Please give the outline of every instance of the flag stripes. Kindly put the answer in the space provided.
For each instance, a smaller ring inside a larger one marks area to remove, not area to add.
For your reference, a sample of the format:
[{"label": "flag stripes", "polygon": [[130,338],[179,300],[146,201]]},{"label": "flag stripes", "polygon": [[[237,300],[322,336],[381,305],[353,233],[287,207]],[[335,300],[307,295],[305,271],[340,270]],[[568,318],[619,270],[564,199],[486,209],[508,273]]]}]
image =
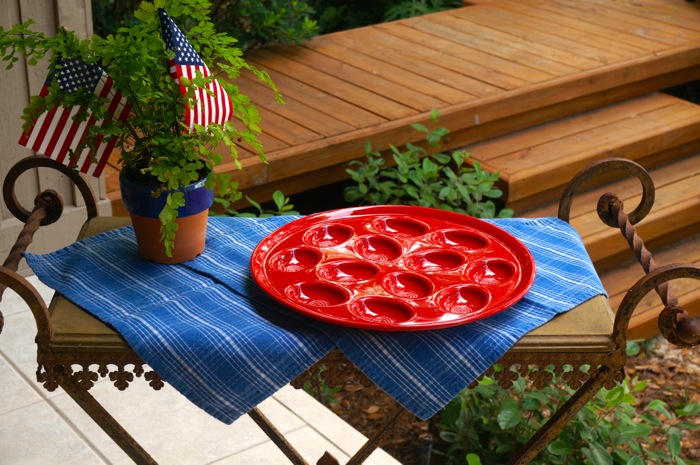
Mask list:
[{"label": "flag stripes", "polygon": [[19,144],[68,166],[74,166],[82,172],[96,177],[100,176],[117,141],[116,136],[106,139],[102,136],[98,136],[93,146],[84,147],[80,152],[74,152],[83,141],[89,128],[93,126],[102,127],[114,118],[124,120],[130,112],[130,107],[125,98],[115,88],[112,80],[98,65],[88,65],[78,58],[58,61],[61,66],[56,75],[49,75],[39,95],[44,97],[49,94],[51,84],[55,78],[63,91],[70,92],[80,91],[91,92],[106,100],[107,118],[97,120],[87,108],[88,116],[84,121],[74,121],[75,116],[82,110],[79,106],[65,107],[59,105],[50,109],[39,116],[29,130],[21,135]]}]

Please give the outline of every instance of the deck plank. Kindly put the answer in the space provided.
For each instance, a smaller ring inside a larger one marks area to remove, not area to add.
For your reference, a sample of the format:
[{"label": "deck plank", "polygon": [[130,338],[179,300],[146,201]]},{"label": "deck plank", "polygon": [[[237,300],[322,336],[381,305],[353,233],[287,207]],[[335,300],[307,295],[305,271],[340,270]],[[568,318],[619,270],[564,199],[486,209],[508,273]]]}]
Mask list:
[{"label": "deck plank", "polygon": [[[419,18],[406,23],[417,30],[430,33],[437,36],[446,38],[454,43],[446,47],[452,51],[456,44],[467,47],[455,50],[455,54],[470,63],[475,63],[484,67],[493,69],[502,73],[517,77],[529,83],[535,83],[545,81],[558,75],[553,72],[536,67],[537,62],[527,60],[527,56],[520,53],[511,54],[507,58],[488,53],[488,42],[481,40],[475,41],[472,36],[461,31],[463,26],[455,19],[443,16],[438,16],[427,20]],[[509,50],[502,49],[502,54]]]},{"label": "deck plank", "polygon": [[415,72],[427,77],[442,76],[439,83],[456,88],[476,97],[485,97],[502,90],[521,86],[528,81],[494,71],[494,63],[489,63],[489,68],[472,60],[466,60],[455,55],[462,55],[464,51],[459,49],[459,45],[451,41],[444,41],[444,46],[454,50],[454,54],[448,56],[433,43],[427,44],[436,37],[401,25],[398,27],[386,28],[378,27],[368,32],[366,37],[376,47],[381,48],[383,52],[372,54],[376,57],[381,59],[384,54],[400,53],[405,55],[406,51],[410,49],[410,56],[402,60],[403,65],[408,73]]},{"label": "deck plank", "polygon": [[582,34],[578,34],[562,27],[554,27],[555,23],[542,21],[509,11],[502,6],[480,5],[469,12],[462,9],[453,11],[454,15],[466,17],[473,21],[513,33],[515,35],[545,44],[560,49],[575,53],[582,58],[595,61],[601,64],[618,62],[635,54],[630,52],[609,51],[610,45],[600,39]]},{"label": "deck plank", "polygon": [[[538,62],[545,60],[554,62],[572,68],[572,72],[579,71],[593,65],[597,66],[599,62],[591,61],[587,62],[574,53],[531,40],[528,38],[516,35],[508,31],[503,31],[496,28],[473,21],[466,15],[457,15],[451,16],[460,21],[461,32],[475,39],[478,46],[493,47],[503,47],[517,50],[517,53],[521,53],[526,57],[533,55],[532,60]],[[430,19],[438,19],[437,16]]]},{"label": "deck plank", "polygon": [[696,2],[686,2],[685,5],[678,1],[655,0],[621,0],[612,2],[608,0],[589,0],[607,10],[608,9],[631,13],[637,16],[655,21],[661,24],[669,25],[676,29],[676,34],[686,34],[690,31],[700,32],[700,23],[698,22],[697,15],[700,10]]},{"label": "deck plank", "polygon": [[[564,15],[576,17],[608,28],[612,31],[618,31],[626,35],[630,34],[639,37],[667,46],[679,46],[686,45],[692,40],[700,39],[697,32],[688,27],[681,28],[663,22],[663,18],[640,16],[627,9],[621,10],[600,5],[593,2],[583,2],[576,0],[557,0],[556,2],[542,1],[538,3],[538,8],[546,9]],[[684,26],[691,26],[689,23]]]},{"label": "deck plank", "polygon": [[[378,124],[387,121],[387,119],[342,99],[335,95],[313,86],[302,80],[287,75],[268,68],[268,72],[275,85],[280,89],[284,100],[297,102],[305,108],[311,108],[324,114],[331,118],[342,122],[356,129],[370,125]],[[257,98],[253,100],[257,105],[261,104],[273,108],[278,106],[272,93],[268,91],[259,94]],[[246,81],[239,84],[248,92],[249,86],[257,86],[256,82],[250,83]]]},{"label": "deck plank", "polygon": [[[425,105],[425,103],[411,105],[412,101],[420,97],[407,96],[408,102],[401,102],[386,96],[386,91],[390,95],[396,91],[388,82],[382,79],[373,80],[371,74],[337,61],[324,60],[324,66],[319,63],[324,57],[307,49],[300,48],[288,49],[280,47],[274,51],[265,49],[261,50],[256,50],[247,55],[246,59],[262,69],[271,69],[307,83],[316,88],[332,90],[333,95],[360,108],[367,110],[391,120],[416,114],[415,106]],[[367,90],[368,85],[374,90]]]},{"label": "deck plank", "polygon": [[645,51],[654,51],[662,49],[664,45],[628,30],[624,31],[617,30],[619,26],[614,27],[604,20],[606,13],[585,16],[579,9],[578,14],[572,15],[570,9],[563,8],[553,3],[542,2],[538,3],[538,8],[533,8],[518,2],[501,3],[503,7],[539,21],[554,23],[566,28],[567,34],[578,34],[582,33],[596,38],[596,43],[600,44],[609,43],[609,50],[618,52],[623,56],[628,53],[636,54]]},{"label": "deck plank", "polygon": [[323,137],[351,130],[355,127],[343,120],[342,115],[332,116],[292,97],[284,97],[284,104],[279,104],[274,97],[267,86],[253,79],[248,80],[252,82],[245,82],[246,95],[256,102],[256,106],[277,114],[289,120],[297,123],[318,134]]},{"label": "deck plank", "polygon": [[[581,69],[568,63],[566,57],[559,60],[551,59],[552,55],[556,54],[556,50],[549,47],[539,47],[544,50],[538,54],[533,50],[533,46],[539,45],[532,42],[524,45],[516,40],[514,36],[488,29],[467,21],[463,17],[445,15],[432,17],[428,19],[419,17],[407,23],[417,30],[440,34],[442,29],[450,39],[458,44],[487,53],[492,56],[530,68],[539,69],[543,74],[541,79],[546,79],[548,75],[559,76],[575,72]],[[573,55],[566,55],[570,60]],[[393,29],[386,32],[392,33]],[[455,54],[460,53],[456,49]]]},{"label": "deck plank", "polygon": [[[460,89],[459,74],[447,69],[440,74],[444,77],[439,81],[434,80],[435,69],[425,62],[397,53],[391,53],[392,49],[397,50],[397,46],[391,44],[392,38],[385,34],[375,36],[373,47],[367,47],[364,36],[360,38],[344,34],[337,34],[322,41],[314,41],[304,44],[305,47],[318,53],[314,58],[312,63],[320,68],[328,69],[328,64],[335,60],[365,72],[369,79],[357,79],[356,84],[409,105],[420,112],[427,110],[474,99],[474,95]],[[365,32],[371,37],[373,31],[370,29]]]}]

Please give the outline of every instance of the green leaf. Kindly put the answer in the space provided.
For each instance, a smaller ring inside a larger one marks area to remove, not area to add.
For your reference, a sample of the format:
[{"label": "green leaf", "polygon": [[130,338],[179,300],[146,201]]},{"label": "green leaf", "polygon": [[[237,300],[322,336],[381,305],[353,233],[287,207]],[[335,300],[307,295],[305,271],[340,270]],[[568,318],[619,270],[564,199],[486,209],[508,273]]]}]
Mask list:
[{"label": "green leaf", "polygon": [[649,410],[656,411],[662,414],[667,418],[670,419],[672,418],[672,414],[667,410],[665,402],[658,399],[654,399],[645,407]]},{"label": "green leaf", "polygon": [[639,392],[646,388],[649,383],[649,382],[648,378],[647,380],[643,380],[635,383],[633,387],[632,392]]},{"label": "green leaf", "polygon": [[644,461],[641,457],[637,456],[633,456],[635,457],[632,457],[627,461],[625,465],[645,465]]},{"label": "green leaf", "polygon": [[473,453],[469,453],[466,457],[467,465],[482,465],[482,463],[479,456]]},{"label": "green leaf", "polygon": [[557,440],[551,443],[550,443],[547,449],[552,454],[560,456],[566,456],[573,453],[573,449],[569,443],[565,441],[561,440]]},{"label": "green leaf", "polygon": [[275,204],[278,208],[278,209],[282,209],[283,207],[288,201],[282,192],[278,190],[277,190],[273,193],[272,197]]},{"label": "green leaf", "polygon": [[522,400],[521,404],[521,408],[524,410],[533,411],[538,410],[542,407],[542,403],[538,400],[534,398],[530,397],[526,397]]},{"label": "green leaf", "polygon": [[501,409],[497,416],[497,420],[498,424],[502,430],[508,430],[518,425],[522,419],[522,416],[518,405],[515,401],[510,400],[502,402]]},{"label": "green leaf", "polygon": [[455,443],[459,441],[459,436],[455,433],[451,431],[441,431],[439,435],[442,440],[449,443]]},{"label": "green leaf", "polygon": [[583,447],[581,450],[591,463],[597,465],[613,465],[613,460],[611,455],[606,448],[601,445],[597,443],[590,443],[589,446],[591,447]]},{"label": "green leaf", "polygon": [[641,347],[637,340],[633,340],[631,341],[627,341],[626,348],[626,352],[627,356],[633,356],[638,355],[641,351]]},{"label": "green leaf", "polygon": [[679,456],[681,449],[681,439],[682,435],[681,431],[676,428],[670,428],[668,432],[669,437],[668,440],[667,445],[669,453],[673,456]]},{"label": "green leaf", "polygon": [[415,124],[411,124],[411,127],[416,130],[427,133],[428,131],[427,127],[419,123],[413,123]]},{"label": "green leaf", "polygon": [[676,414],[680,417],[692,416],[700,413],[700,403],[689,403],[679,409],[675,409]]},{"label": "green leaf", "polygon": [[607,405],[611,407],[617,406],[623,401],[625,392],[623,386],[619,385],[609,391],[605,395],[605,400]]}]

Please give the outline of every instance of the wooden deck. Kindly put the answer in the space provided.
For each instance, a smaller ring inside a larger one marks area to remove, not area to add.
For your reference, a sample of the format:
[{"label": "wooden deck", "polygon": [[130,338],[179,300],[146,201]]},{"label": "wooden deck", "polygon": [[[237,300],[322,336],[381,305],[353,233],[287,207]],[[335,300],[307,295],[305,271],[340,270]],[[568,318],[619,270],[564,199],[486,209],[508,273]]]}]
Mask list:
[{"label": "wooden deck", "polygon": [[[428,124],[431,109],[440,111],[439,125],[451,130],[442,150],[465,147],[489,169],[500,172],[508,205],[516,209],[516,216],[539,216],[557,214],[552,204],[574,172],[593,160],[612,155],[635,159],[649,169],[659,189],[656,205],[641,234],[662,251],[660,264],[679,259],[700,264],[700,113],[700,107],[657,91],[700,79],[700,3],[677,0],[476,0],[459,9],[321,36],[301,45],[276,47],[248,52],[247,60],[270,73],[287,104],[277,105],[271,92],[249,75],[237,80],[242,92],[250,96],[260,110],[268,165],[241,147],[242,171],[237,171],[232,163],[219,168],[232,173],[245,193],[262,202],[277,188],[289,195],[347,179],[346,168],[350,160],[362,158],[368,140],[376,150],[387,150],[390,144],[421,143],[424,135],[410,128],[411,123]],[[589,196],[590,205],[577,207],[571,223],[581,231],[614,307],[641,273],[639,265],[629,264],[630,255],[618,233],[602,226],[594,214],[596,198]],[[658,299],[642,307],[632,322],[631,337],[647,337],[656,333],[654,318],[658,311]],[[112,165],[106,175],[108,192],[115,214],[125,214],[120,204],[116,168]],[[684,283],[677,289],[686,308],[700,315],[700,293]],[[639,193],[626,181],[612,185],[610,190],[621,193],[633,205]]]},{"label": "wooden deck", "polygon": [[[427,122],[430,110],[438,109],[441,115],[439,124],[454,131],[446,148],[468,145],[501,134],[681,82],[700,77],[700,7],[683,0],[529,0],[499,2],[482,0],[477,4],[441,13],[320,36],[300,46],[281,46],[247,53],[247,60],[268,71],[283,94],[287,104],[276,104],[270,91],[249,76],[239,80],[240,88],[259,106],[263,119],[263,139],[269,163],[265,165],[243,148],[240,152],[244,170],[234,173],[242,189],[260,199],[277,187],[290,194],[343,179],[348,161],[363,156],[366,140],[379,149],[421,140],[420,134],[408,128],[411,122]],[[114,169],[107,175],[109,198],[119,199]],[[235,171],[231,164],[221,169]]]}]

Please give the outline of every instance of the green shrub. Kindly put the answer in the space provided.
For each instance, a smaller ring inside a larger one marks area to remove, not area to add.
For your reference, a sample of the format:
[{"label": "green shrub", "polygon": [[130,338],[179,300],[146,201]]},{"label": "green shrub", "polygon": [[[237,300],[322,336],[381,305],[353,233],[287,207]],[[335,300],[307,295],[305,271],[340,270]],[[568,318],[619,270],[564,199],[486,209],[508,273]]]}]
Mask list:
[{"label": "green shrub", "polygon": [[[376,205],[391,204],[402,204],[437,208],[462,213],[481,218],[510,217],[514,214],[511,209],[503,209],[498,212],[493,199],[499,199],[503,192],[495,187],[500,173],[491,173],[482,169],[478,161],[473,161],[473,166],[464,162],[471,154],[461,150],[454,151],[451,155],[440,153],[428,155],[426,149],[409,143],[401,150],[392,145],[391,150],[395,166],[387,166],[384,157],[367,143],[366,148],[366,161],[352,161],[346,171],[357,184],[346,188],[344,194],[347,202]],[[431,147],[439,146],[440,140],[450,132],[443,127],[431,131],[421,124],[413,124],[413,128],[426,134],[426,140]],[[434,111],[433,121],[437,121],[437,115]]]},{"label": "green shrub", "polygon": [[[610,390],[602,389],[539,455],[533,463],[552,465],[560,464],[575,465],[614,465],[683,464],[696,462],[686,461],[681,456],[681,430],[695,430],[697,426],[682,419],[700,413],[700,403],[690,403],[671,410],[663,401],[655,400],[648,404],[644,412],[637,411],[635,394],[644,390],[648,382],[627,379]],[[475,389],[464,391],[444,408],[439,419],[440,443],[435,446],[435,453],[445,458],[447,464],[487,465],[505,463],[532,435],[546,421],[548,414],[557,410],[573,391],[559,386],[557,376],[552,385],[541,390],[529,389],[524,378],[519,377],[511,389],[502,389],[492,378],[484,377]],[[665,446],[651,440],[659,437],[665,438]]]},{"label": "green shrub", "polygon": [[[219,32],[224,32],[238,40],[237,46],[243,50],[275,43],[299,43],[309,39],[318,33],[318,26],[313,17],[314,11],[305,0],[212,0],[211,19]],[[120,27],[134,22],[133,12],[142,0],[92,0],[93,18],[95,32],[101,35],[113,33]],[[183,24],[180,26],[187,30],[191,25]]]},{"label": "green shrub", "polygon": [[433,13],[458,7],[462,5],[462,0],[405,0],[395,4],[386,10],[384,14],[384,21],[390,21]]}]

